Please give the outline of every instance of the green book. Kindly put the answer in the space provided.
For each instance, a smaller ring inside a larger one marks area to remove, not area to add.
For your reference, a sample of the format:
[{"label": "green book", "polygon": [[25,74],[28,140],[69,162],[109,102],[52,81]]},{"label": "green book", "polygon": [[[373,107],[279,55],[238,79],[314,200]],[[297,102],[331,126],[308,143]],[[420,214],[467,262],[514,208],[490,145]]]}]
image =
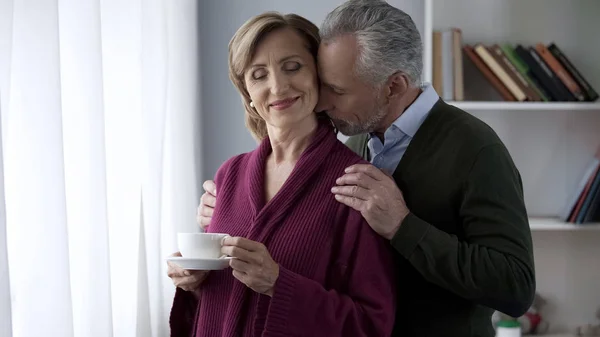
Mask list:
[{"label": "green book", "polygon": [[547,101],[551,100],[548,97],[538,86],[531,78],[528,74],[529,73],[529,69],[526,63],[522,61],[515,51],[513,47],[509,44],[502,44],[500,47],[510,61],[515,67],[523,76],[527,80],[529,84],[536,92],[542,99],[543,101]]}]

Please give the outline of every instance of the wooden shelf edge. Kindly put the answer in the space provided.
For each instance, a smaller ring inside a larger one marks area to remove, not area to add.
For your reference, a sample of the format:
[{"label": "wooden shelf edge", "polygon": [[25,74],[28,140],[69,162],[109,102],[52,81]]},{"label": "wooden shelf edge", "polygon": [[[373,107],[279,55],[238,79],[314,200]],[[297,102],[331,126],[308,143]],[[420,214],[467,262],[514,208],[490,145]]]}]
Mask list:
[{"label": "wooden shelf edge", "polygon": [[600,111],[600,102],[515,102],[493,101],[448,101],[447,103],[455,106],[464,110],[478,110],[482,111],[489,110],[540,110],[569,111]]},{"label": "wooden shelf edge", "polygon": [[530,227],[532,231],[600,231],[600,223],[594,223],[578,224],[566,223],[557,218],[543,218],[533,217],[529,219]]}]

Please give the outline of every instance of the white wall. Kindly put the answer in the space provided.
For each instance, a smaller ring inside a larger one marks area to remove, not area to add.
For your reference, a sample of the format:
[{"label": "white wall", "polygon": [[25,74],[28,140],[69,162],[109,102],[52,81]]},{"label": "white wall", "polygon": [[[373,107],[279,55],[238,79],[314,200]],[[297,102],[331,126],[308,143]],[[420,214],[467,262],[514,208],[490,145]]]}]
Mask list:
[{"label": "white wall", "polygon": [[[228,43],[238,28],[252,16],[271,10],[302,15],[320,26],[327,13],[344,1],[338,0],[279,1],[275,0],[221,0],[217,1],[203,1],[200,10],[202,99],[203,137],[203,179],[211,179],[220,165],[231,156],[253,150],[257,145],[245,127],[243,111],[239,94],[228,78]],[[412,15],[422,35],[424,26],[423,3],[407,0],[393,0],[388,2]]]},{"label": "white wall", "polygon": [[598,324],[598,320],[595,316],[596,311],[600,306],[600,231],[540,231],[532,233],[537,283],[537,292],[547,300],[547,306],[543,307],[541,312],[543,316],[550,324],[551,332],[573,332],[576,326],[591,323]]}]

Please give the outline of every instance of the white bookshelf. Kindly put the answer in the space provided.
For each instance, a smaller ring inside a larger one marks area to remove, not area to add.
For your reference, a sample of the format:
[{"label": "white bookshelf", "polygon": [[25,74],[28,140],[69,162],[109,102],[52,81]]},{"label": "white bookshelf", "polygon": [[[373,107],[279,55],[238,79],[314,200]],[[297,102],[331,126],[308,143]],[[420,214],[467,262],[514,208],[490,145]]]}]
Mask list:
[{"label": "white bookshelf", "polygon": [[[598,324],[595,313],[600,303],[600,223],[572,224],[561,221],[559,216],[577,184],[591,157],[600,145],[600,102],[510,102],[491,100],[496,90],[481,76],[473,84],[478,89],[488,85],[492,97],[483,97],[483,101],[451,101],[447,102],[478,117],[494,129],[508,148],[521,175],[534,246],[537,292],[549,302],[541,314],[550,324],[549,337],[561,337],[574,336],[575,326],[589,323]],[[560,0],[425,0],[422,8],[423,26],[419,28],[424,37],[424,81],[432,83],[432,31],[455,27],[462,29],[463,43],[474,44],[512,43],[527,46],[540,42],[545,44],[555,42],[596,90],[600,92],[600,45],[596,32],[600,31],[600,21],[594,13],[600,13],[600,2],[593,0],[564,1]],[[401,8],[403,3],[417,0],[389,1]]]},{"label": "white bookshelf", "polygon": [[557,218],[530,218],[529,221],[530,227],[532,231],[600,231],[600,223],[594,223],[578,224],[566,223]]},{"label": "white bookshelf", "polygon": [[519,102],[475,101],[448,101],[447,103],[468,111],[504,111],[508,110],[519,111],[531,110],[540,111],[594,111],[600,113],[600,102]]}]

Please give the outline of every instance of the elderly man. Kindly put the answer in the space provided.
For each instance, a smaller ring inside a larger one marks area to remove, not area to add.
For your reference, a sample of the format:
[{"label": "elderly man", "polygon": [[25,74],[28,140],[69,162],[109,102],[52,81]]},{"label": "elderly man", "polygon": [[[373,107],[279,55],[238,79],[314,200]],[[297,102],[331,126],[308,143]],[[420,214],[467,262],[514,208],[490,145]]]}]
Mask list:
[{"label": "elderly man", "polygon": [[[327,112],[339,130],[350,137],[346,145],[373,164],[349,167],[331,189],[337,200],[360,211],[373,230],[389,240],[396,253],[400,289],[394,336],[430,337],[449,336],[494,336],[490,318],[494,309],[515,316],[522,315],[531,305],[535,291],[535,278],[531,236],[524,201],[520,175],[504,145],[492,129],[478,119],[442,101],[431,85],[421,86],[422,56],[421,38],[411,18],[404,12],[380,0],[357,0],[344,3],[329,14],[322,25],[318,60],[322,86],[318,108]],[[202,226],[208,225],[215,202],[216,187],[212,181],[207,180],[197,219]]]}]

